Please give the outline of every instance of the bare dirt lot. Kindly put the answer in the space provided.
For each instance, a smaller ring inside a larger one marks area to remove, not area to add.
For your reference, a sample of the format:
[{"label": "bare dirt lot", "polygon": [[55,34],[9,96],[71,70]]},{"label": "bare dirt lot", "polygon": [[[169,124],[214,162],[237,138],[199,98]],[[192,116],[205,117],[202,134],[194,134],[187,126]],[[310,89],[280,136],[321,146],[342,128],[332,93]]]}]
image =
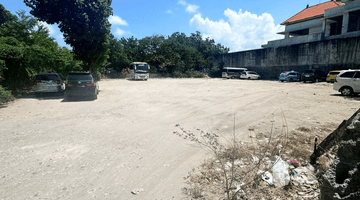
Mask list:
[{"label": "bare dirt lot", "polygon": [[185,185],[183,177],[193,168],[198,166],[209,153],[190,142],[182,139],[172,133],[179,128],[174,125],[179,124],[186,129],[192,130],[197,128],[207,131],[215,131],[225,137],[231,135],[235,123],[235,131],[239,139],[245,141],[249,140],[249,128],[267,132],[273,123],[276,128],[287,126],[289,130],[296,128],[340,124],[342,120],[347,119],[359,108],[360,102],[358,97],[346,98],[332,88],[332,84],[324,83],[282,83],[275,81],[263,81],[208,79],[151,79],[147,81],[105,80],[99,82],[101,91],[96,101],[84,100],[66,101],[60,96],[37,98],[31,96],[17,100],[0,109],[0,199],[125,199],[182,199],[181,188]]}]

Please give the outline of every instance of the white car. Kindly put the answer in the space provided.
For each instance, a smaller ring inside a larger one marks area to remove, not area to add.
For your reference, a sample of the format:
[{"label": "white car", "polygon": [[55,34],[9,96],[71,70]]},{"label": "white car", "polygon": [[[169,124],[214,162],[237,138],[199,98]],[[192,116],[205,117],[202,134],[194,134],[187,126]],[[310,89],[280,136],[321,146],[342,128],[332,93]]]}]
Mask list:
[{"label": "white car", "polygon": [[343,70],[340,74],[339,73],[336,77],[334,81],[333,89],[339,91],[344,96],[351,96],[351,95],[360,93],[360,69],[351,69],[347,70]]},{"label": "white car", "polygon": [[245,71],[241,73],[240,78],[243,79],[259,79],[261,78],[260,75],[253,71]]}]

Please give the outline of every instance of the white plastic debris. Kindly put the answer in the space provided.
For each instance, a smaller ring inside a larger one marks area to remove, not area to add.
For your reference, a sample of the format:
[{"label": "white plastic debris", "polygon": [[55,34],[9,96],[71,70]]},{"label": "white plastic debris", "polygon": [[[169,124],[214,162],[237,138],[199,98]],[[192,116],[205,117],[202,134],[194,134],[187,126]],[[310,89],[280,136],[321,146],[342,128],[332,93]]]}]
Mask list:
[{"label": "white plastic debris", "polygon": [[272,169],[273,173],[273,182],[276,187],[284,187],[284,186],[289,184],[290,180],[289,171],[289,165],[278,156],[277,157],[277,158],[274,165]]}]

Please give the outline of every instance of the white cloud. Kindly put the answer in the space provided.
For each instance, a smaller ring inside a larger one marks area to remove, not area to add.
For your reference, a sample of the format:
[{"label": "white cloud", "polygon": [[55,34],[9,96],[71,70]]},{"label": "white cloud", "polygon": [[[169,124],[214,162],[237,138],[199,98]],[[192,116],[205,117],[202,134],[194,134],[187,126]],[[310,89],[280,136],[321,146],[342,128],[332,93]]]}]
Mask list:
[{"label": "white cloud", "polygon": [[119,28],[117,28],[115,32],[115,35],[119,36],[123,36],[131,33],[129,31],[125,31]]},{"label": "white cloud", "polygon": [[192,4],[188,4],[187,2],[183,0],[179,0],[178,4],[185,6],[186,6],[186,12],[193,13],[197,12],[197,11],[200,7],[197,5]]},{"label": "white cloud", "polygon": [[244,50],[261,48],[261,44],[266,44],[268,40],[280,39],[284,37],[275,33],[282,31],[283,27],[274,24],[274,20],[272,16],[268,13],[264,13],[260,16],[251,13],[247,11],[242,12],[241,8],[238,12],[228,9],[224,11],[225,18],[226,16],[227,18],[226,22],[225,20],[213,21],[208,18],[204,18],[199,14],[194,15],[190,21],[190,25],[194,25],[202,32],[204,37],[208,37],[213,39],[217,42],[220,43],[226,47],[229,47],[231,51],[237,51]]},{"label": "white cloud", "polygon": [[187,5],[186,1],[182,0],[178,0],[180,1],[178,3],[184,6],[186,6]]},{"label": "white cloud", "polygon": [[166,13],[169,14],[173,14],[173,11],[169,10],[167,10]]},{"label": "white cloud", "polygon": [[110,16],[109,18],[109,22],[113,25],[117,25],[128,26],[128,23],[124,20],[122,19],[118,16]]},{"label": "white cloud", "polygon": [[57,33],[58,32],[54,29],[56,29],[56,25],[52,25],[45,23],[47,22],[41,22],[40,20],[39,24],[43,26],[49,31],[49,35],[53,36],[53,35]]},{"label": "white cloud", "polygon": [[199,6],[195,5],[188,5],[186,8],[186,12],[193,13],[197,12],[197,11],[199,8]]}]

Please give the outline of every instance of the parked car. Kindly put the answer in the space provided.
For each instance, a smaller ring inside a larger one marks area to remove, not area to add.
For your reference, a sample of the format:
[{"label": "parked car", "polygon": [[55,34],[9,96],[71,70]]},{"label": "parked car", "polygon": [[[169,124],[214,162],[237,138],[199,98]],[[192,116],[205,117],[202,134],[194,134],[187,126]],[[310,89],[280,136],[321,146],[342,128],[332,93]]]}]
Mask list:
[{"label": "parked car", "polygon": [[302,74],[301,79],[304,83],[308,81],[314,82],[325,81],[326,79],[327,74],[323,71],[319,69],[315,69],[317,70],[305,70]]},{"label": "parked car", "polygon": [[241,79],[259,79],[261,78],[260,75],[253,71],[245,71],[241,73],[240,76]]},{"label": "parked car", "polygon": [[360,69],[352,69],[350,70],[344,70],[337,75],[334,81],[333,89],[339,91],[344,96],[351,96],[351,95],[360,93]]},{"label": "parked car", "polygon": [[300,81],[300,73],[296,71],[284,71],[286,72],[282,72],[279,76],[279,81],[283,82],[285,81],[289,82],[296,81]]},{"label": "parked car", "polygon": [[342,70],[333,70],[328,73],[326,78],[326,82],[329,82],[334,83],[334,81],[336,77]]},{"label": "parked car", "polygon": [[95,80],[90,72],[72,72],[68,74],[66,81],[66,85],[65,98],[70,99],[68,98],[75,97],[91,97],[95,100],[96,99],[99,92],[99,87],[97,81]]},{"label": "parked car", "polygon": [[63,92],[65,89],[65,83],[61,76],[62,75],[60,75],[56,73],[40,73],[35,76],[36,85],[34,87],[35,92],[36,96],[39,96],[40,94],[47,93],[52,93]]}]

